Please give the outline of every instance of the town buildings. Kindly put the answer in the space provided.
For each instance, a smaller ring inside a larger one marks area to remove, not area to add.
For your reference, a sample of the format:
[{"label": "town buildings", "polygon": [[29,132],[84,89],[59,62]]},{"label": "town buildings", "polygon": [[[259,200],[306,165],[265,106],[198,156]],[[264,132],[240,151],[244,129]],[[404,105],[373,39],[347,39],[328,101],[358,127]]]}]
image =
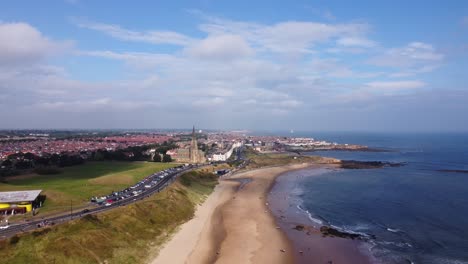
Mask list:
[{"label": "town buildings", "polygon": [[228,160],[231,156],[234,150],[239,147],[242,146],[242,142],[236,142],[232,144],[228,151],[224,153],[220,152],[214,153],[208,159],[211,161],[224,161]]}]

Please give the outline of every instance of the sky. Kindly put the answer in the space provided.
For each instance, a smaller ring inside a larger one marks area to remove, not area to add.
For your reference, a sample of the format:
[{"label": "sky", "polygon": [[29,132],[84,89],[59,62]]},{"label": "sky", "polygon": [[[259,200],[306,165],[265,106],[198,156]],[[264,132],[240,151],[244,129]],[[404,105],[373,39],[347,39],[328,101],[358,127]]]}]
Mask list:
[{"label": "sky", "polygon": [[468,131],[468,1],[462,1],[266,1],[110,1],[66,0],[32,1],[2,1],[0,12],[0,129],[47,128],[59,129],[118,128],[189,128],[194,124],[199,128],[220,129],[331,131],[397,131],[401,132]]}]

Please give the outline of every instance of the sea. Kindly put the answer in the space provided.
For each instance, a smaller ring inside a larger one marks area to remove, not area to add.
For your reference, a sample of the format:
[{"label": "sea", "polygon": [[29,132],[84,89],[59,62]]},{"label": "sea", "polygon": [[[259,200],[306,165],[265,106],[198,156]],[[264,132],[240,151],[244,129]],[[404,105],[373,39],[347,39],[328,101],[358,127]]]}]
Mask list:
[{"label": "sea", "polygon": [[291,194],[298,202],[297,206],[307,214],[311,222],[332,226],[344,231],[359,233],[369,237],[364,249],[381,263],[468,263],[468,174],[453,170],[468,170],[468,133],[440,133],[436,134],[424,133],[420,134],[388,133],[302,133],[284,134],[286,136],[307,137],[339,143],[359,144],[386,150],[382,152],[324,151],[305,153],[309,155],[317,155],[349,160],[403,162],[405,166],[376,169],[349,169],[327,170],[320,174],[312,177],[302,177],[301,182]]}]

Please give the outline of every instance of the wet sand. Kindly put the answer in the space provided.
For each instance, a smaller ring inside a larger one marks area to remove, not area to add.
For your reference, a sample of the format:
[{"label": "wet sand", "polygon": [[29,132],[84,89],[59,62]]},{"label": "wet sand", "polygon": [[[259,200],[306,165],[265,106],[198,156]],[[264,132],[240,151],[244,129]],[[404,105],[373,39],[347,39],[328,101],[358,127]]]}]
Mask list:
[{"label": "wet sand", "polygon": [[[301,177],[313,177],[321,174],[330,169],[336,169],[331,165],[324,166],[320,165],[310,167],[304,170],[300,170],[284,174],[276,179],[275,184],[270,193],[268,199],[271,210],[276,219],[278,225],[282,228],[294,247],[295,263],[304,264],[314,263],[353,264],[365,264],[376,263],[376,260],[371,258],[365,251],[365,244],[361,241],[335,237],[323,237],[319,230],[322,224],[313,221],[308,217],[307,213],[297,207],[300,202],[294,199],[295,195],[290,194],[300,190],[299,186],[301,182]],[[298,230],[294,228],[298,225],[306,226],[305,230]]]}]

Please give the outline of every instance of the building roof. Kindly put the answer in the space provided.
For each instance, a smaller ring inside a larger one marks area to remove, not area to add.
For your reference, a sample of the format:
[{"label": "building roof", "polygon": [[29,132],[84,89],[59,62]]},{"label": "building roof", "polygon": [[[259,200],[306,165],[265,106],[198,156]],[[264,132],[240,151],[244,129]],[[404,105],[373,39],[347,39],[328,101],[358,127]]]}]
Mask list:
[{"label": "building roof", "polygon": [[18,191],[4,192],[0,192],[0,203],[4,203],[23,202],[34,201],[41,192],[43,190],[30,190],[26,191]]}]

